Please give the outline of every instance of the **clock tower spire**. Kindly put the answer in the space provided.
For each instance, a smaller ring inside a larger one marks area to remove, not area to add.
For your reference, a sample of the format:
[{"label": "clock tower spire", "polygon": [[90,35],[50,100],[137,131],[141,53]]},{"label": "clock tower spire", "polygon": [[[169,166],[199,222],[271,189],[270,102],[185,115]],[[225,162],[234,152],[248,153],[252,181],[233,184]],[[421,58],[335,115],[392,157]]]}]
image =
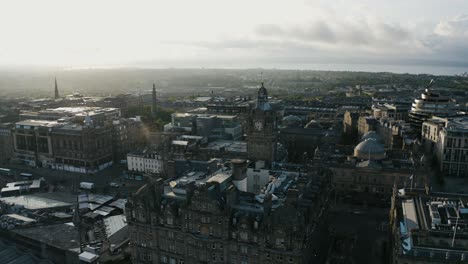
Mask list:
[{"label": "clock tower spire", "polygon": [[248,158],[253,161],[263,161],[268,168],[272,163],[274,161],[274,157],[276,150],[276,113],[273,111],[268,99],[268,92],[264,85],[263,81],[257,93],[257,98],[249,116],[249,119],[247,131],[248,138],[247,139],[247,148]]}]

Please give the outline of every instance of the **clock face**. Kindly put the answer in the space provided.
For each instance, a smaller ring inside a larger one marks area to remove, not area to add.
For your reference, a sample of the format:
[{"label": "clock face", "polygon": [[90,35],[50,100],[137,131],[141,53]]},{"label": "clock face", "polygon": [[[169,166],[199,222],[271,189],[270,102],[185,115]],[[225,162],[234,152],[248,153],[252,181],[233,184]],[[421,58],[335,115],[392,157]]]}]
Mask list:
[{"label": "clock face", "polygon": [[263,128],[263,123],[261,121],[257,121],[254,123],[254,127],[256,131],[261,131]]}]

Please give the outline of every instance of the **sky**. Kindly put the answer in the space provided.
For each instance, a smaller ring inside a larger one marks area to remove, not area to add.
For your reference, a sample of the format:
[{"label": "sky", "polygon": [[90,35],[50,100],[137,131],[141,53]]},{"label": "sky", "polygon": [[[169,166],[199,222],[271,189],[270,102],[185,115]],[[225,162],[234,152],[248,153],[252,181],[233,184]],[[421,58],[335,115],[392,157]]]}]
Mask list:
[{"label": "sky", "polygon": [[94,67],[205,67],[240,68],[251,67],[294,68],[298,65],[319,64],[369,64],[445,66],[468,68],[468,1],[464,0],[301,0],[185,0],[153,0],[149,1],[89,0],[70,1],[64,0],[0,0],[0,66],[22,66],[71,68]]}]

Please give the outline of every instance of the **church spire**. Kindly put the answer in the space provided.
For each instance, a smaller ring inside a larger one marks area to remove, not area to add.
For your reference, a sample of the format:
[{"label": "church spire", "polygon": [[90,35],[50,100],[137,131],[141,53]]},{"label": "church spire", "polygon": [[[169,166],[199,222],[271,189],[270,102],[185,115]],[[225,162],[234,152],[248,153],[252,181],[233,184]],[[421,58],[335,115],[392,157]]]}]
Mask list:
[{"label": "church spire", "polygon": [[153,82],[152,98],[151,113],[153,117],[156,117],[157,106],[157,102],[156,99],[157,101],[156,87],[154,83]]},{"label": "church spire", "polygon": [[57,99],[59,99],[59,93],[58,89],[57,80],[55,76],[55,94],[54,98]]}]

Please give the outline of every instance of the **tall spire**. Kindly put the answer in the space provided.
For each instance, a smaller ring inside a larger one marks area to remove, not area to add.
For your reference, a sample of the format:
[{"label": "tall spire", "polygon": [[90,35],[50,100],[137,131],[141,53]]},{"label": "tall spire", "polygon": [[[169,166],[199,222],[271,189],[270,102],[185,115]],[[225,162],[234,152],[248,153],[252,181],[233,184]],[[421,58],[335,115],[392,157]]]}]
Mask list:
[{"label": "tall spire", "polygon": [[267,110],[271,110],[271,107],[268,101],[268,93],[265,87],[264,88],[264,84],[262,81],[260,89],[258,91],[257,95],[256,108],[261,109],[265,111]]},{"label": "tall spire", "polygon": [[156,115],[157,108],[157,104],[156,87],[154,83],[153,84],[152,96],[152,100],[151,113],[154,118]]},{"label": "tall spire", "polygon": [[57,80],[55,77],[55,97],[53,98],[58,99],[59,99],[59,94],[57,82]]}]

